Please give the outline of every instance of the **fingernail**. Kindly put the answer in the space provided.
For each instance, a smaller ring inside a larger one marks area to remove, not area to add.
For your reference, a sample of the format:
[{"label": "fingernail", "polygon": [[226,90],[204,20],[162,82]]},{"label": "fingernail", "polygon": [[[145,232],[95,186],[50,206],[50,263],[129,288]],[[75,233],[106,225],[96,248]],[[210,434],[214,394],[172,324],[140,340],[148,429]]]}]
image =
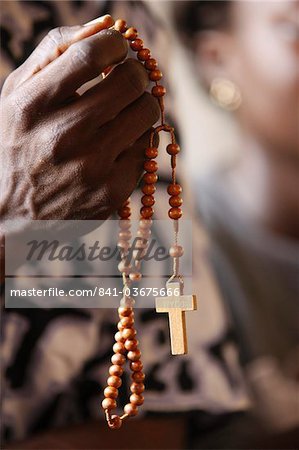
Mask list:
[{"label": "fingernail", "polygon": [[113,18],[109,15],[108,14],[94,19],[84,24],[83,26],[88,26],[100,23],[107,22],[108,27],[109,26],[111,26],[115,23],[114,22]]}]

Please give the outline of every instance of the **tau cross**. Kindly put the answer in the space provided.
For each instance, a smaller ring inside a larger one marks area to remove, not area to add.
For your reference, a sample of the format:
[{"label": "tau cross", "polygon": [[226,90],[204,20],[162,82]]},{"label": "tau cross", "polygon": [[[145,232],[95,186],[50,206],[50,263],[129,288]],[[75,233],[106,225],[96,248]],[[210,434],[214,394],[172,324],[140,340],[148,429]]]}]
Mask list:
[{"label": "tau cross", "polygon": [[156,298],[156,312],[167,312],[169,315],[170,337],[171,341],[171,351],[173,355],[184,354],[188,353],[187,346],[186,328],[185,311],[192,311],[197,309],[196,295],[182,295],[182,286],[180,282],[167,283],[167,288],[168,292],[171,291],[171,296]]}]

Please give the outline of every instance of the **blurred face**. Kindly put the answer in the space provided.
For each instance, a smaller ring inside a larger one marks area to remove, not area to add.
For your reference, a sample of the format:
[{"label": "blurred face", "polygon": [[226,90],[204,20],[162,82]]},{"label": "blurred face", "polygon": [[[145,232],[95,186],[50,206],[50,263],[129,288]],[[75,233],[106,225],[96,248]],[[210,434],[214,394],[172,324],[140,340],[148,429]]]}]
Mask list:
[{"label": "blurred face", "polygon": [[214,77],[223,76],[235,82],[241,90],[243,102],[236,115],[243,127],[250,133],[255,135],[263,143],[264,147],[288,156],[295,156],[299,161],[299,139],[298,135],[299,111],[298,107],[299,83],[299,1],[239,1],[231,2],[232,24],[227,32],[210,32],[203,40],[200,51],[202,58],[203,71],[207,82],[211,82]]}]

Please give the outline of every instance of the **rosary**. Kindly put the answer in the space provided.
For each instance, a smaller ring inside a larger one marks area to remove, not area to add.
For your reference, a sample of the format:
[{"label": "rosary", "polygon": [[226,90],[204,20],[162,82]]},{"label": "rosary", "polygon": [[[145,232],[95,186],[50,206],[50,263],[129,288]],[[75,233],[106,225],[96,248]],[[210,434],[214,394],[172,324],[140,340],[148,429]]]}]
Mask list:
[{"label": "rosary", "polygon": [[[149,74],[149,78],[154,84],[151,93],[158,100],[161,113],[160,124],[151,132],[149,146],[145,151],[145,156],[143,182],[139,225],[137,233],[138,239],[132,254],[133,258],[133,264],[128,263],[126,259],[131,246],[130,241],[132,236],[130,218],[131,214],[130,199],[126,201],[118,211],[120,227],[118,245],[120,250],[121,260],[118,267],[123,279],[123,296],[118,312],[119,316],[118,331],[115,335],[115,340],[109,373],[102,403],[108,425],[112,429],[119,429],[125,419],[137,415],[139,406],[143,405],[144,379],[143,366],[134,324],[133,299],[127,294],[130,283],[139,281],[141,277],[141,262],[146,253],[149,238],[151,234],[155,187],[158,178],[157,174],[158,166],[155,160],[158,155],[158,148],[154,146],[154,138],[162,131],[169,133],[171,141],[166,149],[171,158],[171,167],[172,181],[168,188],[170,209],[167,214],[174,224],[174,243],[169,250],[169,254],[173,260],[173,274],[166,284],[167,296],[156,299],[156,311],[168,313],[169,318],[171,345],[171,350],[174,355],[187,353],[185,311],[196,310],[196,297],[192,295],[183,295],[183,278],[179,273],[179,259],[183,254],[183,248],[178,243],[179,220],[182,215],[182,209],[181,186],[176,183],[176,159],[180,149],[175,139],[174,128],[165,123],[164,103],[163,98],[166,92],[166,88],[158,83],[162,76],[155,59],[151,57],[150,50],[144,47],[144,43],[138,36],[137,29],[127,26],[125,20],[117,19],[113,28],[121,33],[130,43],[130,48],[137,53],[138,60],[142,62]],[[125,405],[123,415],[119,416],[111,413],[117,406],[118,389],[122,383],[121,377],[126,359],[130,362],[132,383],[130,387],[130,402]],[[103,75],[107,75],[112,68],[107,68]]]}]

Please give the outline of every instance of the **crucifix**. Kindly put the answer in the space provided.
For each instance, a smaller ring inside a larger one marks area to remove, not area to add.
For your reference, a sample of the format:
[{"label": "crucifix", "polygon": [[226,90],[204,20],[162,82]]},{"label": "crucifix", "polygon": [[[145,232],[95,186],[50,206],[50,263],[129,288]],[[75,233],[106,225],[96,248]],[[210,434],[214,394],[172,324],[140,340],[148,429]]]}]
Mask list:
[{"label": "crucifix", "polygon": [[187,345],[186,326],[185,311],[193,311],[197,309],[196,295],[183,295],[182,288],[182,283],[176,282],[172,283],[167,283],[167,291],[172,295],[165,297],[160,297],[156,298],[156,312],[167,312],[169,316],[169,321],[171,345],[171,351],[173,355],[185,354],[188,352]]}]

